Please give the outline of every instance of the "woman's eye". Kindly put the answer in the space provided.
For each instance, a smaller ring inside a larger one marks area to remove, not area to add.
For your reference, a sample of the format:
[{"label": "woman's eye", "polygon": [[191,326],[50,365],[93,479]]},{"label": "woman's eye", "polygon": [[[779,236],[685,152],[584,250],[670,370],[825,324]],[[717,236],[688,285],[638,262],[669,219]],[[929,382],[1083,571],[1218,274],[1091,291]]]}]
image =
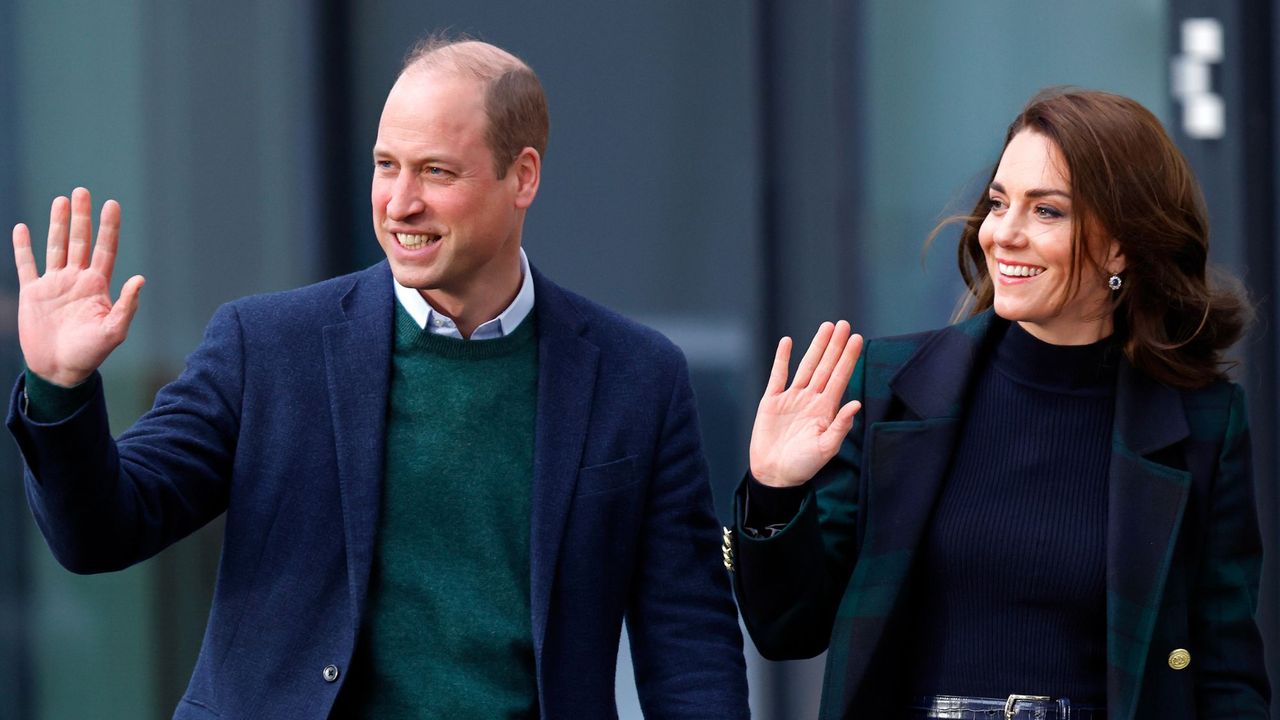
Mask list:
[{"label": "woman's eye", "polygon": [[1004,202],[998,198],[990,197],[987,200],[988,211],[996,211],[1004,208]]},{"label": "woman's eye", "polygon": [[1063,217],[1063,213],[1057,209],[1049,206],[1037,206],[1035,211],[1038,216],[1045,219],[1055,219]]}]

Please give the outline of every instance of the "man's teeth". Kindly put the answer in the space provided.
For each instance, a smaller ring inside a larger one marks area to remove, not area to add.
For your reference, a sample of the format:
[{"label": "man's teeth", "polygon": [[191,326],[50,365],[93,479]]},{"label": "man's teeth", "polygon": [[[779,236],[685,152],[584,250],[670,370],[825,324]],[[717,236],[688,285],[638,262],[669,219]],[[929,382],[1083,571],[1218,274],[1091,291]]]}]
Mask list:
[{"label": "man's teeth", "polygon": [[998,263],[998,267],[1000,274],[1007,276],[1022,277],[1032,277],[1041,274],[1045,269],[1041,267],[1022,265],[1013,265],[1002,263]]},{"label": "man's teeth", "polygon": [[414,250],[438,241],[440,237],[439,235],[395,233],[397,239],[400,244],[407,249]]}]

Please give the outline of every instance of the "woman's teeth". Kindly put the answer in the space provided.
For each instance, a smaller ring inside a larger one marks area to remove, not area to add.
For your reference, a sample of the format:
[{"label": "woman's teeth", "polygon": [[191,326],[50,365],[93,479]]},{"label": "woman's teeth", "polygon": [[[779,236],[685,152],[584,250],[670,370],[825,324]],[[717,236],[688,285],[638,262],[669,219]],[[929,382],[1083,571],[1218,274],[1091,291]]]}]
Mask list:
[{"label": "woman's teeth", "polygon": [[1042,273],[1045,268],[1041,267],[1022,265],[1013,265],[1002,263],[998,263],[998,268],[1001,275],[1017,277],[1033,277]]}]

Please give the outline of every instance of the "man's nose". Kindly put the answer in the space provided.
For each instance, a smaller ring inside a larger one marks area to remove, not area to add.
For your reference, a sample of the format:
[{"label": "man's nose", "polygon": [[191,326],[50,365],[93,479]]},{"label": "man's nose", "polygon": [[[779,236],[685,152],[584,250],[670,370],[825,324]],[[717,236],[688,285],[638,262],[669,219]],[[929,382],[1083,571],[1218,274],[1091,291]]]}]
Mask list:
[{"label": "man's nose", "polygon": [[395,220],[404,220],[412,217],[424,211],[426,206],[418,187],[410,174],[402,172],[397,178],[393,187],[391,195],[386,207],[386,212],[388,217]]}]

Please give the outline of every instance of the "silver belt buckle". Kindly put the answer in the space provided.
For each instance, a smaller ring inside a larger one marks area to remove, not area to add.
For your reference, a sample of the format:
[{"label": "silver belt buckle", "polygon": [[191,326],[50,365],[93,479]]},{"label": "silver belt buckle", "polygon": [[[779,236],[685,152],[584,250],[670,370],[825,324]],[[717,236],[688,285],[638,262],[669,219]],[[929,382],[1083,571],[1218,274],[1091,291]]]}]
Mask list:
[{"label": "silver belt buckle", "polygon": [[1007,697],[1004,709],[1004,714],[1005,720],[1012,720],[1015,714],[1015,703],[1019,701],[1027,701],[1050,702],[1052,698],[1045,696],[1041,696],[1018,694],[1012,694]]}]

